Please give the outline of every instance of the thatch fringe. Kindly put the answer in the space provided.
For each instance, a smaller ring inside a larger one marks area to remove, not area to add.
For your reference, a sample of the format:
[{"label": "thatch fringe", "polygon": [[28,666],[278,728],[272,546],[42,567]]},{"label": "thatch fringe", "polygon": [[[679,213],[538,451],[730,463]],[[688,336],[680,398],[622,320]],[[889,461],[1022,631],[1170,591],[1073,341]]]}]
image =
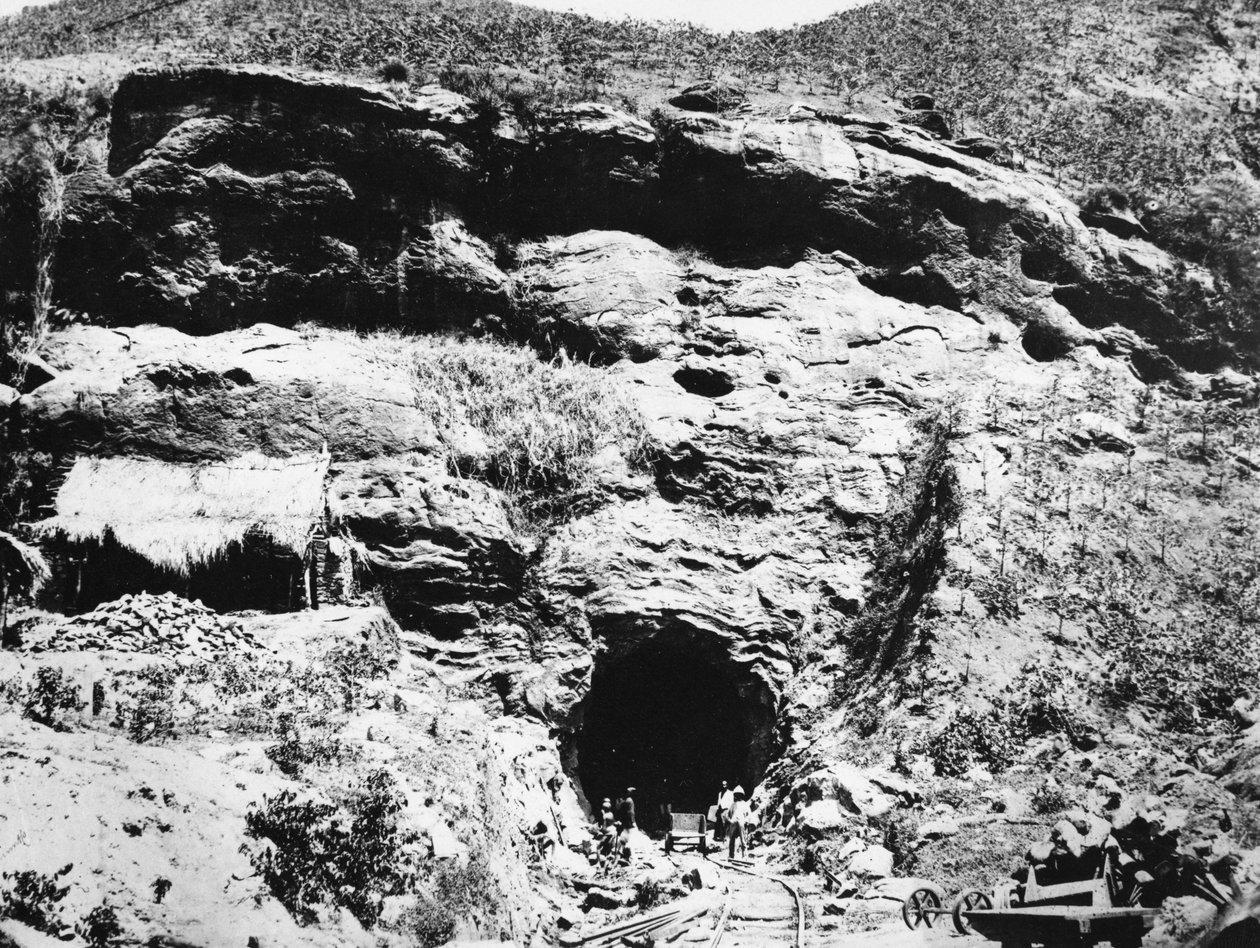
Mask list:
[{"label": "thatch fringe", "polygon": [[62,535],[72,542],[101,541],[108,535],[157,566],[185,575],[192,569],[218,557],[255,531],[297,555],[303,555],[325,504],[325,481],[330,459],[326,451],[319,455],[282,460],[251,453],[225,462],[185,464],[130,457],[97,458],[81,457],[76,461],[59,490],[55,502],[56,515],[33,526],[40,533]]}]

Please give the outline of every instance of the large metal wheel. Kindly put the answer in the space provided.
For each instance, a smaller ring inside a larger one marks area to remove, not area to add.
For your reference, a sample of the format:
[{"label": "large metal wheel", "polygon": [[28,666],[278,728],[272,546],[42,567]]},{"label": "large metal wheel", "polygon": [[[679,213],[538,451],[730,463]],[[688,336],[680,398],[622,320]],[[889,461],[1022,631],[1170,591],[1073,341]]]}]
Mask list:
[{"label": "large metal wheel", "polygon": [[921,926],[933,927],[936,916],[941,912],[941,901],[936,892],[928,888],[921,888],[912,892],[903,904],[902,913],[904,921],[909,928],[913,930]]},{"label": "large metal wheel", "polygon": [[994,906],[990,894],[978,889],[971,889],[963,892],[954,903],[952,910],[952,916],[955,928],[960,934],[969,935],[974,933],[966,917],[966,912],[976,910],[990,910]]}]

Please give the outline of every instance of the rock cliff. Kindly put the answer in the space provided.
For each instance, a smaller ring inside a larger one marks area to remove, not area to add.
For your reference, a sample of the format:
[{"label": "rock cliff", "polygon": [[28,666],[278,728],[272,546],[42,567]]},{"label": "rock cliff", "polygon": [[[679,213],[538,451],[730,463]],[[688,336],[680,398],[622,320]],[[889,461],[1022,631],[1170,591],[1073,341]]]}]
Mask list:
[{"label": "rock cliff", "polygon": [[[12,489],[31,512],[54,503],[61,473],[81,457],[132,456],[184,464],[329,452],[328,521],[355,550],[359,582],[400,622],[405,650],[433,687],[460,687],[504,714],[547,724],[578,790],[601,797],[637,778],[645,804],[702,808],[718,771],[786,793],[799,775],[844,755],[855,709],[915,707],[905,682],[920,671],[953,695],[974,676],[1000,687],[1025,663],[1097,657],[1097,644],[1045,625],[1004,639],[984,622],[1002,615],[1010,516],[1051,516],[1023,497],[1032,471],[1102,472],[1107,452],[1134,453],[1128,430],[1156,381],[1207,389],[1191,370],[1222,370],[1229,356],[1179,336],[1178,288],[1209,280],[1148,243],[1085,225],[1076,206],[1039,176],[988,162],[917,127],[798,107],[781,117],[661,111],[647,121],[595,103],[558,110],[528,127],[444,90],[401,96],[367,85],[253,67],[193,67],[131,74],[115,95],[106,170],[73,182],[58,252],[57,302],[92,323],[53,333],[43,367],[7,409],[6,444],[28,476]],[[519,496],[429,404],[401,350],[406,338],[455,332],[531,348],[542,360],[593,367],[636,404],[650,448],[640,463],[611,438],[594,456],[590,491],[525,517]],[[624,745],[643,775],[598,757],[602,746],[650,726],[673,775],[634,742]],[[724,721],[738,734],[736,752],[706,758]],[[694,708],[678,696],[699,679],[718,697]],[[966,600],[971,579],[987,583],[983,608]],[[1048,437],[1062,455],[1037,455]]]}]

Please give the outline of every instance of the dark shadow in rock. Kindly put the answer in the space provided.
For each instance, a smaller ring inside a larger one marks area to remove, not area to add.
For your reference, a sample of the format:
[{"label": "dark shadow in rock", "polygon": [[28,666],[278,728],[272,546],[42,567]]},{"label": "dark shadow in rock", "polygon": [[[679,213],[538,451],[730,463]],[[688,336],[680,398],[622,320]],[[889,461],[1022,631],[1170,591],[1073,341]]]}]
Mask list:
[{"label": "dark shadow in rock", "polygon": [[1043,324],[1034,322],[1027,325],[1021,337],[1021,343],[1025,351],[1035,360],[1041,362],[1050,362],[1066,356],[1074,347],[1074,343],[1061,332]]},{"label": "dark shadow in rock", "polygon": [[674,379],[683,389],[692,394],[710,398],[720,398],[731,393],[735,387],[728,376],[721,371],[711,368],[683,367],[674,373]]},{"label": "dark shadow in rock", "polygon": [[587,798],[596,810],[604,797],[616,800],[630,786],[634,786],[638,825],[650,832],[666,828],[665,805],[675,812],[705,812],[715,801],[723,780],[750,790],[765,772],[773,739],[773,706],[766,686],[746,680],[720,650],[704,647],[681,631],[670,635],[659,634],[627,648],[617,648],[598,657],[589,693],[582,705],[582,722],[576,734],[577,777]]},{"label": "dark shadow in rock", "polygon": [[889,296],[905,302],[926,307],[941,306],[954,311],[961,311],[964,301],[958,291],[945,275],[935,271],[925,271],[922,266],[915,265],[898,272],[888,272],[876,275],[863,275],[858,278],[864,285],[882,295]]}]

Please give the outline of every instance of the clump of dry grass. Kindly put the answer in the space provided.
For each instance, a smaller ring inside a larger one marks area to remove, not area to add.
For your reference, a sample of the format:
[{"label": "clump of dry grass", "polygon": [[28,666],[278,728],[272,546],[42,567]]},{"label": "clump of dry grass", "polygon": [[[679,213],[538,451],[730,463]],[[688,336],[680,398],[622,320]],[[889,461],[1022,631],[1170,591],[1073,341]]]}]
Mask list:
[{"label": "clump of dry grass", "polygon": [[644,468],[650,461],[654,445],[637,403],[607,372],[561,356],[546,362],[530,349],[489,340],[439,336],[408,336],[386,330],[359,338],[368,355],[392,367],[407,369],[413,381],[417,406],[433,420],[453,474],[478,477],[509,493],[527,516],[544,516],[580,506],[598,491],[598,469],[613,449],[631,470]]}]

